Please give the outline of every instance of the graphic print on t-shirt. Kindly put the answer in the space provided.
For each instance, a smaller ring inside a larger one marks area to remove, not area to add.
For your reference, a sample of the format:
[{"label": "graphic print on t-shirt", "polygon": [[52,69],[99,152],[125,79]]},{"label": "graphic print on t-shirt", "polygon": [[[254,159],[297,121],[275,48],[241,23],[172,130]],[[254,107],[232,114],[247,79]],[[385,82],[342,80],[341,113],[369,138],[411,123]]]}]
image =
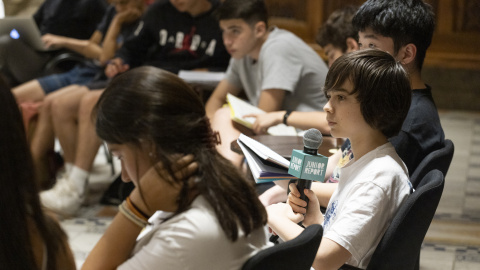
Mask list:
[{"label": "graphic print on t-shirt", "polygon": [[331,221],[335,218],[336,214],[337,207],[338,203],[338,200],[335,200],[331,205],[331,206],[327,208],[325,215],[323,227],[325,232],[328,227]]}]

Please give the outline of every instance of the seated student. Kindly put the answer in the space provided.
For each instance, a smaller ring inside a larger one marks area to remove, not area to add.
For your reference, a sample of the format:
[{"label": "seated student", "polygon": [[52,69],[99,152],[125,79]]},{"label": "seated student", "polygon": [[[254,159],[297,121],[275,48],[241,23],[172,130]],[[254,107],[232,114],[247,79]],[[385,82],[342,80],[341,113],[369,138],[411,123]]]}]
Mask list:
[{"label": "seated student", "polygon": [[[200,0],[188,0],[183,2],[171,1],[157,1],[150,6],[142,19],[142,28],[137,35],[126,41],[118,52],[117,56],[105,69],[106,75],[112,77],[118,74],[117,67],[122,67],[122,72],[138,65],[152,65],[175,72],[181,69],[226,69],[229,57],[221,41],[221,33],[218,22],[212,14],[219,5],[218,1]],[[41,198],[43,205],[52,210],[63,214],[74,215],[84,201],[90,172],[101,141],[96,134],[90,115],[93,108],[103,91],[86,91],[80,96],[63,96],[57,100],[52,108],[52,120],[54,131],[64,151],[66,164],[71,164],[71,170],[51,189],[42,193]]]},{"label": "seated student", "polygon": [[[351,22],[353,17],[358,9],[358,7],[352,6],[339,9],[333,12],[319,29],[316,37],[316,41],[322,48],[328,59],[328,65],[331,66],[336,59],[347,52],[358,50],[358,44],[356,40],[358,33],[353,27]],[[286,111],[277,111],[259,115],[249,115],[258,118],[254,124],[254,131],[261,134],[263,129],[283,122],[288,125],[304,130],[315,128],[319,130],[324,134],[330,134],[330,129],[325,118],[325,112],[315,111],[317,112],[305,112],[293,111],[286,115]],[[276,185],[262,193],[259,198],[265,206],[278,202],[285,202],[287,198],[287,186],[289,181],[274,181]],[[329,158],[327,170],[325,175],[329,178],[334,169],[337,164],[338,159],[333,158]]]},{"label": "seated student", "polygon": [[367,48],[376,48],[388,51],[400,61],[409,74],[412,93],[412,101],[409,113],[398,135],[390,139],[400,157],[405,163],[411,175],[418,165],[427,154],[444,146],[444,132],[441,125],[437,109],[432,96],[431,87],[423,81],[421,74],[423,64],[428,48],[431,43],[435,25],[435,16],[430,5],[421,0],[404,1],[400,0],[387,1],[375,0],[369,0],[362,5],[353,19],[353,25],[359,32],[359,41],[360,49]]},{"label": "seated student", "polygon": [[218,85],[206,103],[207,114],[211,121],[214,129],[219,130],[223,143],[217,148],[219,152],[239,167],[243,158],[230,150],[230,143],[239,137],[241,127],[231,122],[229,108],[221,108],[225,103],[227,94],[238,95],[244,91],[250,103],[267,112],[280,110],[315,111],[320,111],[326,101],[320,90],[327,72],[327,67],[315,51],[299,38],[287,31],[275,27],[268,28],[268,16],[264,0],[226,0],[220,8],[217,13],[223,33],[223,41],[232,57],[224,79]]},{"label": "seated student", "polygon": [[225,71],[230,57],[221,41],[221,34],[217,21],[212,14],[220,4],[218,0],[187,0],[180,2],[173,0],[168,1],[158,1],[151,6],[143,20],[143,27],[139,34],[127,42],[124,47],[117,52],[116,57],[107,66],[105,70],[107,76],[111,78],[129,69],[143,65],[148,65],[158,67],[176,73],[180,70],[204,69]]},{"label": "seated student", "polygon": [[[367,0],[359,9],[355,15],[352,22],[354,26],[359,32],[359,39],[360,49],[369,48],[377,48],[391,53],[402,65],[408,71],[412,93],[412,102],[407,116],[398,135],[389,139],[408,168],[409,176],[413,173],[417,166],[426,155],[444,146],[444,133],[432,95],[430,86],[423,81],[421,71],[427,50],[431,43],[435,24],[435,16],[430,5],[420,0],[414,0],[407,2],[400,0],[383,1],[379,0]],[[326,206],[329,198],[337,186],[338,179],[341,173],[341,166],[337,166],[327,181],[332,183],[313,183],[312,188],[320,199],[321,206]],[[329,158],[329,169],[332,164],[345,165],[354,157],[348,139],[339,151]]]},{"label": "seated student", "polygon": [[28,147],[22,120],[19,110],[14,98],[4,81],[0,76],[0,114],[3,118],[0,122],[0,169],[0,181],[1,185],[0,194],[0,213],[3,217],[1,237],[0,260],[2,269],[31,269],[72,270],[76,269],[74,259],[68,244],[67,237],[56,220],[42,211],[38,195],[37,186],[34,179],[33,164]]},{"label": "seated student", "polygon": [[[79,64],[67,72],[42,77],[24,83],[12,89],[18,103],[41,101],[48,95],[62,88],[73,84],[84,85],[90,82],[100,75],[103,75],[103,65],[114,56],[115,52],[125,39],[132,35],[138,26],[139,19],[143,12],[144,6],[143,0],[116,0],[107,10],[96,30],[92,35],[89,40],[83,40],[49,34],[43,35],[43,40],[47,47],[53,47],[66,48],[82,55],[91,60],[85,63]],[[106,46],[102,46],[103,41]]]},{"label": "seated student", "polygon": [[[37,173],[37,178],[42,188],[48,187],[55,173],[51,171],[48,157],[53,151],[55,134],[53,133],[52,110],[52,105],[61,101],[72,110],[78,110],[74,103],[70,102],[66,97],[77,100],[89,90],[85,88],[78,87],[78,85],[88,84],[100,79],[104,75],[102,66],[107,60],[112,58],[117,48],[121,46],[124,39],[132,35],[137,27],[144,8],[144,0],[121,0],[110,6],[98,28],[89,41],[69,39],[62,37],[57,37],[54,43],[65,42],[72,48],[92,57],[90,62],[78,65],[68,72],[43,77],[23,84],[13,89],[18,102],[45,100],[38,108],[38,120],[31,139],[31,149]],[[69,129],[65,125],[61,130]]]},{"label": "seated student", "polygon": [[[445,136],[433,98],[430,86],[425,83],[421,76],[421,72],[426,53],[432,39],[435,23],[435,16],[430,5],[420,0],[414,0],[407,3],[401,0],[384,1],[380,0],[368,0],[360,8],[354,17],[352,23],[359,32],[359,39],[360,49],[369,48],[377,48],[391,53],[402,65],[408,71],[412,93],[412,102],[407,116],[398,135],[389,139],[399,155],[407,166],[409,175],[411,175],[423,158],[431,152],[443,147]],[[333,183],[313,183],[312,188],[320,199],[321,206],[326,206],[329,198],[335,189],[341,173],[341,166],[337,166],[327,181]],[[337,152],[329,158],[329,163],[343,165],[347,164],[354,157],[348,139],[342,147],[342,151]]]},{"label": "seated student", "polygon": [[372,254],[401,204],[406,200],[412,189],[408,176],[407,168],[388,139],[398,133],[407,114],[411,100],[410,84],[407,73],[394,57],[384,51],[371,49],[353,52],[343,55],[334,62],[327,75],[324,91],[329,101],[324,107],[333,137],[349,137],[355,157],[342,170],[338,187],[331,197],[324,218],[321,213],[318,200],[313,191],[305,189],[305,193],[310,201],[307,209],[303,208],[306,203],[299,198],[299,193],[294,184],[290,185],[291,191],[289,195],[288,204],[280,203],[268,206],[268,223],[272,230],[285,240],[289,240],[297,236],[304,229],[296,223],[303,221],[303,225],[323,224],[324,234],[313,265],[316,270],[329,269],[339,269],[344,263],[364,269],[368,264]]},{"label": "seated student", "polygon": [[[355,30],[351,22],[358,8],[354,6],[347,6],[333,12],[328,18],[324,24],[320,27],[316,37],[316,41],[321,47],[327,57],[328,66],[331,66],[336,59],[345,53],[353,51],[358,49],[358,44],[356,40],[359,32]],[[246,115],[249,117],[255,117],[256,121],[253,125],[253,131],[257,134],[264,134],[269,127],[282,123],[304,130],[315,128],[322,132],[322,134],[329,134],[329,128],[325,118],[325,113],[322,111],[309,112],[283,110],[262,114],[256,114]]]},{"label": "seated student", "polygon": [[[160,265],[162,269],[239,269],[247,259],[260,249],[268,246],[265,224],[267,218],[265,210],[259,201],[252,183],[248,182],[233,165],[216,152],[215,145],[218,141],[218,134],[211,129],[202,101],[195,91],[174,74],[154,67],[139,67],[114,78],[101,97],[94,111],[98,135],[107,142],[110,151],[122,161],[122,180],[133,182],[136,187],[125,201],[119,207],[120,211],[85,261],[82,269],[156,269]],[[149,221],[153,224],[150,230],[137,241],[139,234]],[[163,211],[163,218],[149,218],[158,210]]]},{"label": "seated student", "polygon": [[[42,35],[50,34],[84,40],[89,38],[102,18],[107,8],[107,1],[103,0],[78,0],[74,1],[66,0],[45,0],[34,14],[33,17]],[[3,75],[8,77],[8,82],[12,86],[31,80],[39,76],[46,63],[55,56],[65,50],[60,50],[41,52],[34,49],[20,39],[13,39],[8,35],[0,36],[0,71]]]},{"label": "seated student", "polygon": [[329,16],[325,22],[319,29],[316,37],[316,41],[320,46],[324,52],[327,58],[329,68],[337,58],[348,52],[358,50],[358,42],[357,44],[358,32],[354,28],[352,24],[352,20],[359,7],[350,5],[336,10]]}]

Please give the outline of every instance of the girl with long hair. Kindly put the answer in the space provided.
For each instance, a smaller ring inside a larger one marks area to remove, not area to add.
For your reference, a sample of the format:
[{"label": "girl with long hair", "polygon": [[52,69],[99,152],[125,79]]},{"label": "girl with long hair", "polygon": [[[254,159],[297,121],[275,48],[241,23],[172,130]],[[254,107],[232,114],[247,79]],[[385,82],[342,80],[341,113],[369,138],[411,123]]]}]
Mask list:
[{"label": "girl with long hair", "polygon": [[75,263],[65,234],[56,220],[42,211],[40,204],[34,173],[32,160],[27,142],[22,119],[16,102],[11,92],[2,78],[0,77],[0,185],[0,214],[2,218],[2,229],[0,233],[0,269],[23,269],[27,270],[38,269],[58,270],[75,269]]},{"label": "girl with long hair", "polygon": [[[112,154],[122,161],[122,180],[133,182],[136,186],[128,198],[119,207],[119,212],[103,236],[92,251],[83,265],[84,269],[161,269],[239,269],[246,260],[256,252],[268,245],[265,226],[267,220],[266,211],[258,199],[253,183],[248,182],[236,168],[216,151],[215,146],[219,141],[218,134],[211,129],[202,101],[196,92],[174,74],[154,67],[140,67],[120,75],[114,79],[101,96],[96,106],[96,129],[99,137],[106,141]],[[156,211],[162,211],[160,217],[151,217]],[[148,225],[147,231],[139,237],[140,232]]]}]

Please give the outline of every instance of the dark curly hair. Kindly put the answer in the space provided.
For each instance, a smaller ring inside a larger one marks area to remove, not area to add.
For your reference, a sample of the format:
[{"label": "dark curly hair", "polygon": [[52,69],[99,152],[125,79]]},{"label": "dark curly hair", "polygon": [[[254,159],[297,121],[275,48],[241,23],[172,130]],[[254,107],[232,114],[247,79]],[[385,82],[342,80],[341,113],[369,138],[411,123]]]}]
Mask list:
[{"label": "dark curly hair", "polygon": [[347,46],[346,42],[347,38],[352,38],[358,41],[358,31],[353,27],[352,20],[355,14],[359,7],[353,6],[348,6],[341,9],[335,11],[329,16],[327,20],[319,29],[316,37],[316,41],[321,47],[325,47],[326,45],[331,44],[335,47],[340,48],[344,54],[347,50]]}]

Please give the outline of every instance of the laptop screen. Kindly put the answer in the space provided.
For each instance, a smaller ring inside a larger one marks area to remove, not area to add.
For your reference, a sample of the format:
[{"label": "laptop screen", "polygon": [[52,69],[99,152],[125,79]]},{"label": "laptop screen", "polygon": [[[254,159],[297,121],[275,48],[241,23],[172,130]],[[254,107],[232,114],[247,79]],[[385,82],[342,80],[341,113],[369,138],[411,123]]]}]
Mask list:
[{"label": "laptop screen", "polygon": [[33,18],[34,17],[6,17],[0,20],[0,36],[9,35],[13,39],[19,39],[23,41],[34,49],[40,51],[46,51],[48,50],[45,46],[41,38],[41,34]]}]

